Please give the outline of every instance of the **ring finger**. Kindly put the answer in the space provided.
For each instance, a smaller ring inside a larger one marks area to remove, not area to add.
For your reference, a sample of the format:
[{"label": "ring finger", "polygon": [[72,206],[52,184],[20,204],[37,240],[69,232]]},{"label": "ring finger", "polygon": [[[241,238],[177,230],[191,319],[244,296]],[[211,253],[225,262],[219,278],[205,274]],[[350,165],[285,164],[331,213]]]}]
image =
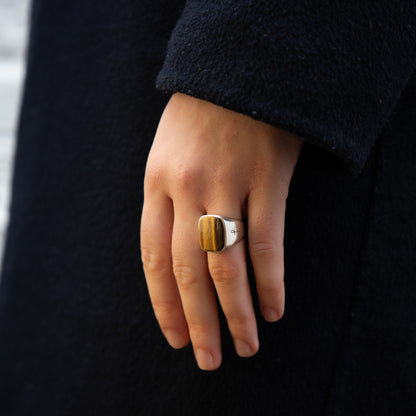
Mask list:
[{"label": "ring finger", "polygon": [[[241,357],[249,357],[255,354],[259,347],[256,321],[255,317],[247,274],[246,251],[244,240],[243,240],[221,252],[208,252],[208,268],[213,281],[233,339],[236,351]],[[241,218],[241,212],[240,207],[230,203],[225,203],[218,207],[210,207],[210,212],[225,214],[224,216],[230,218]]]},{"label": "ring finger", "polygon": [[172,237],[172,254],[173,270],[177,283],[196,359],[200,368],[206,370],[213,370],[219,367],[221,360],[221,350],[220,331],[216,298],[213,286],[208,271],[206,255],[200,248],[197,231],[198,219],[202,214],[197,210],[187,206],[174,206],[174,223]]}]

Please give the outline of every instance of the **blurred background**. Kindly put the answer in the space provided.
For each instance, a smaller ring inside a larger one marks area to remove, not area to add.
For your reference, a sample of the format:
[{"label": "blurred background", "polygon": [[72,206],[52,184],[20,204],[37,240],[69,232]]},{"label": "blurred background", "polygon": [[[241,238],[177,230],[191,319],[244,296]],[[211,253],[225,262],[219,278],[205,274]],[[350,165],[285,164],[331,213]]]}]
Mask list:
[{"label": "blurred background", "polygon": [[4,241],[8,218],[11,174],[15,141],[16,125],[21,95],[21,89],[24,76],[24,64],[27,30],[28,13],[30,4],[28,0],[0,0],[0,260],[3,256]]}]

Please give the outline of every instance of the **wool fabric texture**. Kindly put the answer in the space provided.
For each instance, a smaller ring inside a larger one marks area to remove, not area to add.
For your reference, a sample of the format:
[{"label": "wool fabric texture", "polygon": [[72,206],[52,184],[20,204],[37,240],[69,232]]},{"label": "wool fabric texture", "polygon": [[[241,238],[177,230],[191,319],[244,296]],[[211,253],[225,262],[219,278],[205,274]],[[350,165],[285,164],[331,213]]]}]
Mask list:
[{"label": "wool fabric texture", "polygon": [[[0,414],[6,416],[29,415],[208,415],[227,414],[332,415],[413,415],[416,410],[416,278],[416,167],[416,5],[413,0],[350,1],[328,0],[235,1],[217,0],[102,0],[98,2],[33,0],[26,78],[18,131],[8,232],[2,267],[0,294]],[[223,315],[221,319],[223,363],[215,372],[203,372],[196,366],[191,346],[175,351],[166,343],[154,317],[140,260],[139,229],[145,162],[164,106],[174,91],[192,95],[297,134],[306,139],[292,178],[287,201],[284,244],[286,301],[285,316],[273,325],[262,320],[255,295],[253,271],[249,270],[258,322],[260,351],[250,359],[237,357]]]}]

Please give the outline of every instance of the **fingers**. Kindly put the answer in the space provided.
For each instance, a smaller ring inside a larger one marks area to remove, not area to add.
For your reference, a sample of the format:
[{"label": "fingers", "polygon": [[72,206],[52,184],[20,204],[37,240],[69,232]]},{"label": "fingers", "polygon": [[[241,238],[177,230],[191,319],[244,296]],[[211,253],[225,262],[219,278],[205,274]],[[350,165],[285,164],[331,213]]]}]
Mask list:
[{"label": "fingers", "polygon": [[255,189],[250,194],[248,200],[248,227],[249,249],[256,280],[256,285],[261,311],[266,320],[272,322],[281,318],[284,312],[285,291],[284,286],[284,249],[283,245],[286,201],[283,193],[278,192],[279,187],[271,182]]},{"label": "fingers", "polygon": [[[258,351],[259,345],[256,320],[252,302],[247,273],[246,255],[244,242],[243,240],[222,252],[214,252],[208,253],[208,263],[209,271],[213,281],[233,339],[236,351],[241,357],[249,357],[253,355]],[[222,203],[220,207],[210,207],[210,212],[232,218],[241,219],[241,210],[239,206],[235,206],[235,201],[232,203]]]},{"label": "fingers", "polygon": [[173,268],[180,294],[196,359],[200,368],[206,370],[213,370],[219,367],[221,360],[221,351],[220,330],[216,298],[213,286],[208,271],[206,254],[201,250],[198,239],[198,219],[202,214],[193,208],[180,204],[175,207],[175,218],[172,239],[172,254]]},{"label": "fingers", "polygon": [[155,315],[164,334],[170,345],[174,348],[181,348],[189,343],[189,333],[179,293],[172,270],[171,247],[171,239],[173,223],[173,208],[170,198],[160,195],[155,195],[147,198],[143,209],[141,225],[141,247],[143,267],[145,272],[148,289]]},{"label": "fingers", "polygon": [[[221,363],[220,329],[213,281],[232,336],[237,353],[244,358],[255,354],[259,347],[256,322],[247,275],[245,245],[243,241],[222,252],[207,254],[200,249],[196,225],[202,212],[182,204],[176,207],[174,224],[172,203],[169,197],[156,195],[146,201],[142,215],[141,238],[143,262],[150,296],[158,322],[169,343],[176,349],[186,345],[191,338],[196,358],[201,369],[210,370],[216,369]],[[263,316],[269,321],[277,320],[284,314],[283,245],[285,206],[285,199],[276,192],[275,185],[257,187],[250,193],[247,204],[249,247],[256,278],[257,291]],[[219,213],[232,218],[241,218],[242,206],[235,205],[235,201],[227,203],[222,199],[221,206],[209,206],[209,213]]]}]

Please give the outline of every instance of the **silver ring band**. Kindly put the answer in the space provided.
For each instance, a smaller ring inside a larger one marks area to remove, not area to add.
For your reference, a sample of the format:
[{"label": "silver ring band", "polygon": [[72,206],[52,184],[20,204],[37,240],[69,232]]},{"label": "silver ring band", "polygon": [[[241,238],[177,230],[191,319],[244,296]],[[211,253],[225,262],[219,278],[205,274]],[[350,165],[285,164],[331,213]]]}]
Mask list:
[{"label": "silver ring band", "polygon": [[245,228],[243,220],[228,218],[217,215],[204,215],[199,218],[198,226],[199,240],[202,250],[209,252],[220,252],[230,247],[235,244],[243,238],[245,234]]}]

